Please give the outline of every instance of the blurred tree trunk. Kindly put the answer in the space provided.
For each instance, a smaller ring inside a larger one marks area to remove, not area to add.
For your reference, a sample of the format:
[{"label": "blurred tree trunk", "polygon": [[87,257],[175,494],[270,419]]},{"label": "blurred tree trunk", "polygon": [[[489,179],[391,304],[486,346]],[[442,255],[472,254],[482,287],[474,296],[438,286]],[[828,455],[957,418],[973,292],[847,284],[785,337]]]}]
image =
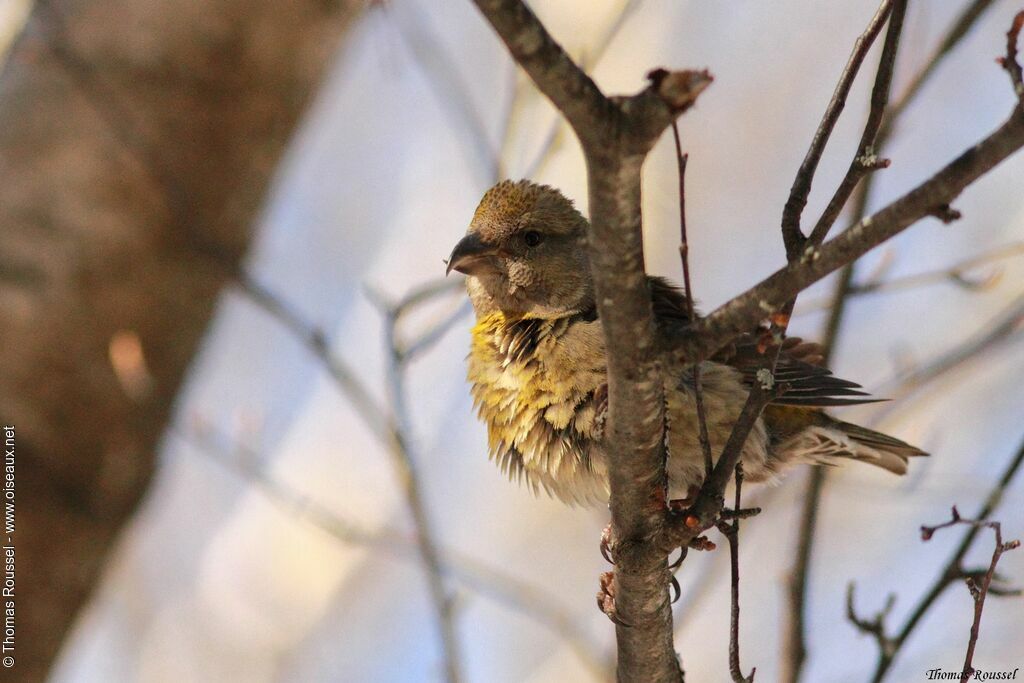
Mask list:
[{"label": "blurred tree trunk", "polygon": [[218,0],[50,0],[37,3],[0,76],[0,225],[4,226],[0,261],[0,419],[16,426],[17,671],[21,680],[41,680],[97,578],[116,535],[136,507],[152,476],[155,451],[185,372],[213,312],[218,293],[247,247],[253,224],[274,169],[342,34],[364,2],[357,0]]}]

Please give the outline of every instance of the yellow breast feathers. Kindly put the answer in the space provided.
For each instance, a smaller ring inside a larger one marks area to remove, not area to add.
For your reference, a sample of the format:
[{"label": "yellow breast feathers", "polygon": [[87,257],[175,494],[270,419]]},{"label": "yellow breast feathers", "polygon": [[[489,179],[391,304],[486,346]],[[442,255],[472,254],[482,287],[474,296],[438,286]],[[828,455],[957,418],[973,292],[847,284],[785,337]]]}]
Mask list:
[{"label": "yellow breast feathers", "polygon": [[[599,400],[595,400],[595,392],[605,381],[605,356],[599,324],[590,317],[579,315],[552,320],[507,317],[499,312],[480,317],[473,330],[468,375],[478,416],[487,424],[490,455],[510,478],[527,481],[534,490],[542,487],[560,498],[580,502],[602,494],[589,479],[595,477],[592,448],[599,433]],[[582,491],[574,491],[570,484],[582,485]]]}]

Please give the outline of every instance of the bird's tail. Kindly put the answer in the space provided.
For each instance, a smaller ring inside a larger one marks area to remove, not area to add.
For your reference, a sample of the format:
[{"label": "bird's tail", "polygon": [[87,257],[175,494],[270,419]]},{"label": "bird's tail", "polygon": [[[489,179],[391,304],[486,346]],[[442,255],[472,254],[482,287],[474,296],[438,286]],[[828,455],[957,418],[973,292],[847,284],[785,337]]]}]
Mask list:
[{"label": "bird's tail", "polygon": [[823,413],[817,413],[815,424],[806,428],[789,440],[790,444],[784,444],[781,450],[788,451],[791,458],[820,464],[837,464],[835,458],[843,458],[861,461],[901,475],[906,473],[909,457],[928,456],[928,453],[901,440],[867,428],[833,418]]}]

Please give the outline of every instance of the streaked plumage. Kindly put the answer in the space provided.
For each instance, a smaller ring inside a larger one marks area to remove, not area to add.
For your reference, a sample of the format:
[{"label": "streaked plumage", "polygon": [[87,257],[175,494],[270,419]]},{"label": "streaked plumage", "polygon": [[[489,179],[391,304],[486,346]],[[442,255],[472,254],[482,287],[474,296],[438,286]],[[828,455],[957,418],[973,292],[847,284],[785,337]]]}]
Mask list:
[{"label": "streaked plumage", "polygon": [[[602,446],[606,401],[606,365],[604,339],[596,313],[585,248],[587,222],[558,190],[524,181],[506,181],[487,191],[475,214],[468,233],[453,252],[448,267],[468,274],[467,285],[477,316],[468,363],[468,376],[479,417],[487,424],[490,455],[507,475],[572,503],[600,502],[607,498],[607,467]],[[831,418],[820,408],[869,401],[854,383],[839,379],[820,366],[820,348],[793,338],[785,341],[775,377],[792,388],[766,410],[745,444],[742,458],[748,481],[774,480],[788,465],[801,462],[832,464],[843,458],[865,461],[896,473],[905,473],[908,457],[924,453],[900,440]],[[713,360],[702,364],[702,387],[713,454],[720,452],[744,403],[761,357],[753,337],[742,337]],[[690,366],[668,365],[665,378],[668,435],[670,495],[681,498],[704,478]],[[661,278],[648,278],[655,315],[665,343],[670,346],[673,333],[688,322],[682,294]]]}]

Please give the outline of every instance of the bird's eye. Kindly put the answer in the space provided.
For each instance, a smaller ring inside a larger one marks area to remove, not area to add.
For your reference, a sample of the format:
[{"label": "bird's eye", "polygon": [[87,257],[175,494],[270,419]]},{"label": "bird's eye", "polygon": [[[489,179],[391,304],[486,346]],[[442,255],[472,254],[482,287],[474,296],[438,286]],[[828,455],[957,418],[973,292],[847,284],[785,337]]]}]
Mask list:
[{"label": "bird's eye", "polygon": [[534,230],[524,233],[524,240],[527,246],[531,247],[535,247],[542,243],[544,238],[543,234]]}]

